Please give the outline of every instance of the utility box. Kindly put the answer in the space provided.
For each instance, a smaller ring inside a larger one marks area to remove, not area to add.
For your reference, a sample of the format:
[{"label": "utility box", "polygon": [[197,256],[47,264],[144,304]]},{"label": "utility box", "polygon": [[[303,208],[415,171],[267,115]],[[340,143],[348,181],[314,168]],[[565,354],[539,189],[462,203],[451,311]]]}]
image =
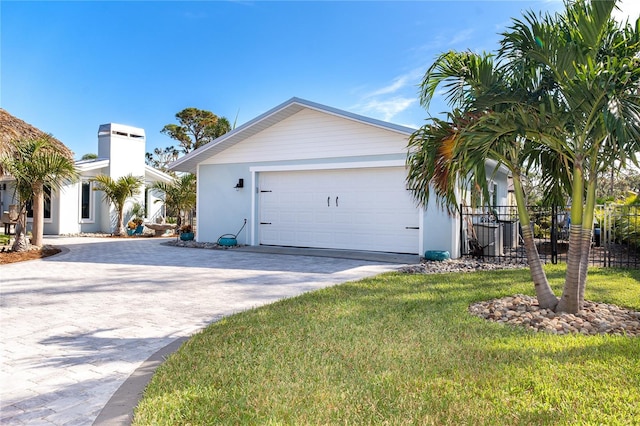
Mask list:
[{"label": "utility box", "polygon": [[513,249],[518,248],[519,244],[519,220],[513,221],[498,221],[503,230],[503,247],[509,249]]},{"label": "utility box", "polygon": [[483,256],[503,256],[503,227],[498,223],[479,223],[474,225],[478,242],[483,248]]}]

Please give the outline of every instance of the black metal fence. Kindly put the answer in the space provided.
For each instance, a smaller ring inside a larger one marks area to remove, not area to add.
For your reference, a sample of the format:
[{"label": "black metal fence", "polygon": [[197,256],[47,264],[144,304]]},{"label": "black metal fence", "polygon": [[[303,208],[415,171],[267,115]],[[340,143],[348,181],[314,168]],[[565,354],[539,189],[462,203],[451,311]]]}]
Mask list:
[{"label": "black metal fence", "polygon": [[[476,209],[462,207],[460,216],[461,256],[467,256],[491,259],[497,262],[525,262],[526,258],[516,206],[497,206],[492,208]],[[640,206],[607,205],[596,207],[593,236],[590,253],[590,263],[594,266],[640,268]],[[534,238],[541,260],[545,263],[566,262],[570,225],[569,209],[564,207],[546,207],[533,206],[528,207],[534,234]]]}]

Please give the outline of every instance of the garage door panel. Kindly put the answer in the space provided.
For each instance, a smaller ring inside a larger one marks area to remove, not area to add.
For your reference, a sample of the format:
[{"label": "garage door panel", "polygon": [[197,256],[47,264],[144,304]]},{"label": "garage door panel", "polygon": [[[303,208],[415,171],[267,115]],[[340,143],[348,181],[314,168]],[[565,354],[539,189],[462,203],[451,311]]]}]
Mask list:
[{"label": "garage door panel", "polygon": [[268,222],[272,224],[259,226],[259,244],[298,246],[417,253],[419,231],[405,228],[418,226],[418,210],[405,187],[405,170],[400,167],[389,168],[279,172],[266,172],[259,175],[260,191],[260,196],[258,201],[260,222]]}]

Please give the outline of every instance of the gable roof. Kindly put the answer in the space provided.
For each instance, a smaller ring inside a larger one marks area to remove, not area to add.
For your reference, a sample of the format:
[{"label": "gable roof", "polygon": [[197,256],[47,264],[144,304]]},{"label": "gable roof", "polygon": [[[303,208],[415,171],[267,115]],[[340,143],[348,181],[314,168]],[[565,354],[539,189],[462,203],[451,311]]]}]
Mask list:
[{"label": "gable roof", "polygon": [[[84,160],[76,161],[75,164],[76,168],[81,172],[85,172],[95,170],[97,170],[108,167],[110,163],[109,159],[98,158],[96,159]],[[169,183],[175,179],[172,176],[150,166],[145,164],[145,179],[153,181],[159,181]]]},{"label": "gable roof", "polygon": [[109,166],[109,159],[101,158],[95,158],[97,159],[80,160],[75,162],[75,166],[79,172],[84,172],[104,168]]},{"label": "gable roof", "polygon": [[244,140],[288,118],[304,109],[309,109],[332,115],[406,135],[411,135],[415,129],[359,115],[299,98],[294,97],[277,106],[237,128],[217,138],[213,141],[187,154],[169,165],[169,169],[179,171],[195,173],[197,165],[207,159]]},{"label": "gable roof", "polygon": [[148,165],[145,165],[145,178],[152,181],[158,181],[166,183],[171,183],[176,179],[170,175]]}]

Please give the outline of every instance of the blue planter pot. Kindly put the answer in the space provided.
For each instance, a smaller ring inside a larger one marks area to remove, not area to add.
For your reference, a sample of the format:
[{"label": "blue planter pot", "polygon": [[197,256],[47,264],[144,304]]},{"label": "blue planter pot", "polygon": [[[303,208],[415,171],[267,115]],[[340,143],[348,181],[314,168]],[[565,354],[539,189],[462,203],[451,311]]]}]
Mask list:
[{"label": "blue planter pot", "polygon": [[136,230],[135,229],[131,229],[129,227],[126,231],[128,236],[133,236]]},{"label": "blue planter pot", "polygon": [[447,260],[450,259],[450,253],[447,251],[446,251],[429,250],[425,252],[425,256],[424,256],[426,260],[441,261]]},{"label": "blue planter pot", "polygon": [[182,241],[186,241],[193,240],[194,238],[194,233],[192,232],[185,232],[180,234],[180,238]]},{"label": "blue planter pot", "polygon": [[222,246],[226,246],[230,247],[231,246],[235,246],[238,244],[236,238],[226,237],[220,237],[217,243]]},{"label": "blue planter pot", "polygon": [[142,234],[144,229],[144,225],[138,225],[135,230],[135,233],[138,234]]}]

